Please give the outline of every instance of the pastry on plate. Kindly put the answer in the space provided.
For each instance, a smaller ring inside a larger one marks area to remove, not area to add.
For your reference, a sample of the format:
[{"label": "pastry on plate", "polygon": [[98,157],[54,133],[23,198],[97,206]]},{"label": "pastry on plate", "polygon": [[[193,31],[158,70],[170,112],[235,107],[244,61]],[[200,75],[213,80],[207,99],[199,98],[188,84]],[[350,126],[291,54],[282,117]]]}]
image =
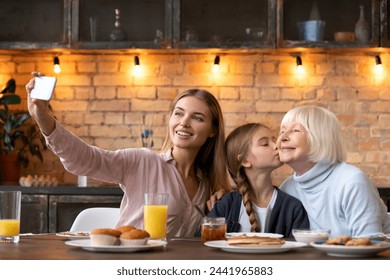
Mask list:
[{"label": "pastry on plate", "polygon": [[107,246],[118,245],[119,243],[119,239],[118,239],[121,234],[122,233],[118,230],[109,228],[99,228],[91,231],[90,234],[91,245],[94,246]]},{"label": "pastry on plate", "polygon": [[346,246],[368,246],[372,245],[371,240],[368,238],[352,238],[352,239],[346,242],[345,245]]},{"label": "pastry on plate", "polygon": [[122,233],[135,229],[136,229],[136,227],[129,225],[125,225],[121,226],[115,229],[118,230]]},{"label": "pastry on plate", "polygon": [[351,241],[351,237],[347,236],[341,236],[337,237],[334,237],[327,240],[324,244],[329,245],[345,245],[350,239]]},{"label": "pastry on plate", "polygon": [[150,238],[150,234],[146,231],[141,229],[132,229],[134,230],[127,231],[121,234],[120,237],[121,245],[129,246],[134,245],[145,245],[149,239]]}]

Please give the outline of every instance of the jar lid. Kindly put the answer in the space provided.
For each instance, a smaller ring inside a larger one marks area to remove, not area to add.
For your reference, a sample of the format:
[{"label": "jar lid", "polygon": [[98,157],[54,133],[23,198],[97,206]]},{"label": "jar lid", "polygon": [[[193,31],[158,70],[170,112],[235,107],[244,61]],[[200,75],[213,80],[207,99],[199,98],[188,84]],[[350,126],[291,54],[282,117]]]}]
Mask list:
[{"label": "jar lid", "polygon": [[202,220],[202,224],[224,224],[225,222],[225,218],[223,217],[204,217]]}]

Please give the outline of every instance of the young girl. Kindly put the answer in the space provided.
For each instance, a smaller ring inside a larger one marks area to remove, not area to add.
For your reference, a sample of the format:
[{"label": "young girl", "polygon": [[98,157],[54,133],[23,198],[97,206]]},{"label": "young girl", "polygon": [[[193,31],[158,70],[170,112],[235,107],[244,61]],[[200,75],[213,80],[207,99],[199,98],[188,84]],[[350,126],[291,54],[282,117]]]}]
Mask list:
[{"label": "young girl", "polygon": [[292,109],[286,113],[281,122],[280,133],[278,140],[278,146],[281,161],[287,164],[294,170],[294,174],[283,182],[280,188],[286,192],[301,200],[308,213],[311,227],[331,230],[331,236],[341,236],[346,235],[354,237],[361,236],[375,236],[390,232],[390,218],[387,214],[387,209],[377,190],[366,175],[358,168],[345,163],[347,153],[340,125],[335,115],[327,109],[316,106],[301,106]]},{"label": "young girl", "polygon": [[[205,210],[206,202],[211,194],[228,187],[227,174],[225,166],[225,159],[223,146],[225,138],[223,116],[218,102],[212,94],[203,90],[193,89],[184,92],[176,97],[171,106],[167,137],[162,152],[158,154],[146,148],[130,148],[114,151],[110,151],[89,145],[68,131],[51,116],[48,107],[48,102],[28,97],[28,106],[31,116],[35,119],[46,139],[48,146],[60,159],[66,169],[73,174],[89,176],[98,180],[113,183],[118,183],[124,192],[120,208],[120,217],[117,225],[131,225],[137,227],[143,227],[143,216],[144,192],[169,193],[167,236],[193,236],[203,217],[201,213]],[[29,95],[34,86],[34,78],[25,86]],[[41,73],[32,73],[37,76]]]},{"label": "young girl", "polygon": [[275,141],[269,128],[257,123],[249,123],[236,128],[229,135],[226,140],[225,146],[228,170],[234,182],[237,186],[237,191],[231,192],[224,195],[221,200],[217,201],[209,214],[210,217],[225,217],[227,225],[227,232],[263,232],[283,234],[286,238],[292,236],[292,228],[308,228],[309,224],[306,212],[299,200],[281,191],[272,184],[271,172],[282,165],[279,156]]}]

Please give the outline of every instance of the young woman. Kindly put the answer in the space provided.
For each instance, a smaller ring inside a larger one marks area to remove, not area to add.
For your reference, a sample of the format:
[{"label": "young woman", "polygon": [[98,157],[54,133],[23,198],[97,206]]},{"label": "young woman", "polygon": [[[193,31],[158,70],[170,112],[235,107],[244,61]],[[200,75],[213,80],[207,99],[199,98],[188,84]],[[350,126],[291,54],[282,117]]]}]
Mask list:
[{"label": "young woman", "polygon": [[387,210],[376,189],[365,174],[357,168],[344,162],[346,158],[346,150],[339,123],[335,115],[327,109],[315,106],[301,106],[288,111],[282,120],[278,142],[279,153],[281,161],[287,164],[294,170],[294,174],[281,184],[281,189],[287,193],[301,200],[309,216],[311,228],[330,229],[332,237],[346,235],[354,237],[359,236],[375,236],[390,232],[390,217],[386,214]]},{"label": "young woman", "polygon": [[279,156],[275,141],[269,128],[257,123],[249,123],[236,128],[228,135],[225,146],[228,170],[233,180],[237,187],[237,191],[231,192],[224,195],[221,200],[217,201],[209,214],[210,217],[225,217],[227,225],[227,232],[263,232],[283,234],[286,237],[291,237],[293,228],[309,228],[309,223],[306,212],[299,200],[283,192],[274,186],[272,182],[271,173],[276,169],[282,165]]},{"label": "young woman", "polygon": [[[46,139],[48,146],[61,160],[66,170],[76,175],[85,175],[104,182],[118,183],[124,192],[124,196],[121,205],[120,218],[117,225],[132,225],[136,227],[143,227],[143,197],[146,192],[169,193],[167,236],[193,236],[201,221],[202,216],[201,212],[205,210],[206,202],[212,193],[228,187],[227,174],[225,166],[225,159],[223,146],[225,137],[223,117],[219,104],[212,94],[204,90],[192,89],[182,93],[175,98],[170,109],[170,116],[166,140],[161,153],[157,153],[145,148],[132,148],[110,151],[89,145],[69,132],[50,115],[48,107],[48,102],[28,97],[28,106],[31,116],[35,119]],[[34,78],[25,86],[29,95],[34,86]],[[32,73],[36,76],[41,73]]]}]

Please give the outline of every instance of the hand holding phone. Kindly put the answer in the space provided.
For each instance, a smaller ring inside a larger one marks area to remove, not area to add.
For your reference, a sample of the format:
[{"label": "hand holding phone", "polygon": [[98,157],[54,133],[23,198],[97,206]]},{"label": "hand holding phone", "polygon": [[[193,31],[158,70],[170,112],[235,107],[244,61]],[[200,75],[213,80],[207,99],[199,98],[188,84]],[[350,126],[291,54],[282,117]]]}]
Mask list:
[{"label": "hand holding phone", "polygon": [[51,99],[56,83],[56,77],[40,76],[35,78],[35,85],[30,94],[31,98],[44,100],[48,101]]}]

